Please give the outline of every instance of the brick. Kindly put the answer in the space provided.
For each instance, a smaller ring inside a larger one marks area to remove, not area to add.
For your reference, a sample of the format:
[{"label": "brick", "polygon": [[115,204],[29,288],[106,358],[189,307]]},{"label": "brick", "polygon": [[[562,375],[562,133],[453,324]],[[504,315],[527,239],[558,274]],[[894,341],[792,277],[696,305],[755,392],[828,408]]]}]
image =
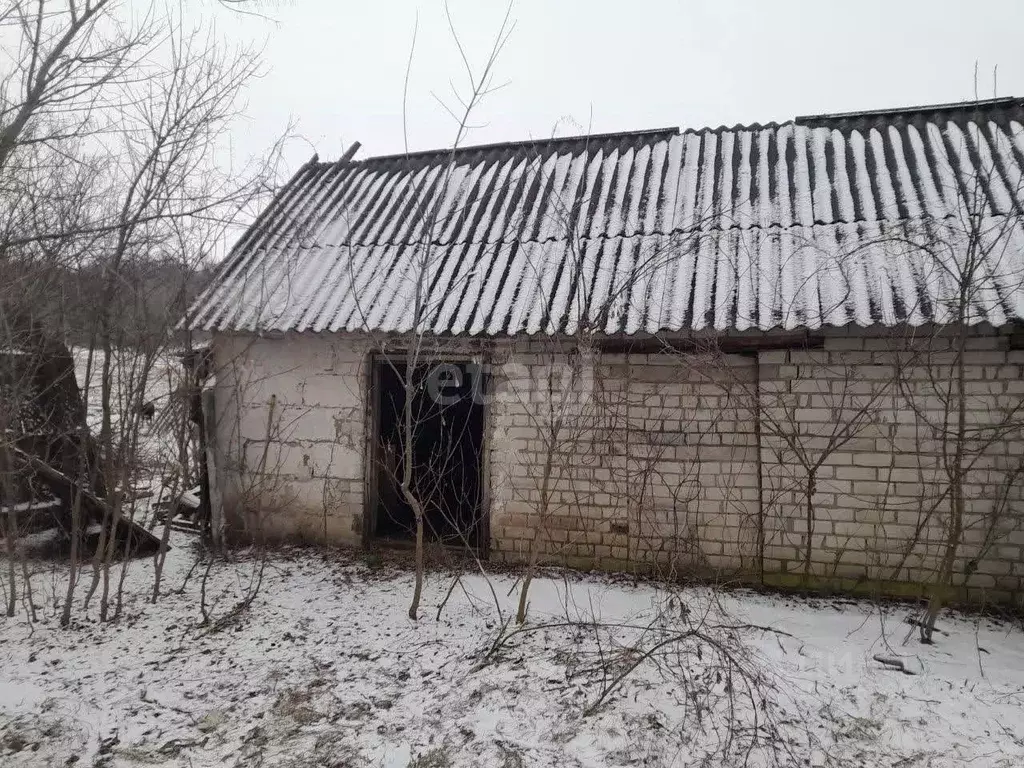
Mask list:
[{"label": "brick", "polygon": [[758,353],[758,357],[759,361],[762,366],[775,364],[780,365],[788,362],[789,350],[783,349],[778,350],[763,350]]},{"label": "brick", "polygon": [[856,466],[839,466],[835,468],[835,477],[838,479],[858,481],[876,481],[878,470],[872,467]]},{"label": "brick", "polygon": [[853,465],[857,467],[887,467],[893,462],[893,457],[888,454],[882,453],[854,453],[852,456]]},{"label": "brick", "polygon": [[865,343],[863,338],[859,336],[846,337],[830,338],[825,341],[825,349],[831,352],[844,352],[854,350],[860,350],[864,349]]}]

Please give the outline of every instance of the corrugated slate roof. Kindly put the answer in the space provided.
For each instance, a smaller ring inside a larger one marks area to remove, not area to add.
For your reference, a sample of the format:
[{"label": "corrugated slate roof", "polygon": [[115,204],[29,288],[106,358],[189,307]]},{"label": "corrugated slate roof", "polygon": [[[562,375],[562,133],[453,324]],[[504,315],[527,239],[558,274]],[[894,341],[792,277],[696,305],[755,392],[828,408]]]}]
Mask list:
[{"label": "corrugated slate roof", "polygon": [[[211,287],[194,303],[189,325],[204,330],[374,331],[480,335],[574,333],[582,327],[609,334],[708,329],[737,330],[949,321],[956,273],[967,252],[984,254],[972,296],[971,320],[999,325],[1024,318],[1024,99],[1006,99],[960,105],[801,118],[788,123],[687,130],[670,129],[422,152],[341,163],[310,162],[295,175],[236,245]],[[964,216],[977,213],[981,248],[969,249]]]}]

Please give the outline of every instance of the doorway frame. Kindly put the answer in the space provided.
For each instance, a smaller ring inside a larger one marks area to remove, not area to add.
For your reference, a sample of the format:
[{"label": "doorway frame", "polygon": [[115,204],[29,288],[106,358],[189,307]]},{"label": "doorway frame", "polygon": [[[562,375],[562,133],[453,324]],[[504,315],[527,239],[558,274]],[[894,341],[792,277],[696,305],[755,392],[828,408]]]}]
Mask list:
[{"label": "doorway frame", "polygon": [[[392,548],[401,548],[403,544],[392,539],[381,539],[376,535],[380,477],[380,460],[381,446],[380,435],[382,399],[381,384],[381,367],[390,360],[404,365],[408,352],[405,348],[388,351],[373,351],[367,356],[368,366],[364,384],[365,402],[368,413],[365,441],[364,502],[362,529],[363,546],[367,548],[383,545]],[[427,364],[450,363],[459,365],[479,364],[483,380],[481,453],[479,460],[479,525],[478,544],[470,550],[483,561],[489,560],[491,548],[491,506],[492,502],[491,481],[492,416],[490,399],[493,395],[492,387],[493,375],[490,356],[483,352],[474,353],[465,351],[431,352],[426,355]]]}]

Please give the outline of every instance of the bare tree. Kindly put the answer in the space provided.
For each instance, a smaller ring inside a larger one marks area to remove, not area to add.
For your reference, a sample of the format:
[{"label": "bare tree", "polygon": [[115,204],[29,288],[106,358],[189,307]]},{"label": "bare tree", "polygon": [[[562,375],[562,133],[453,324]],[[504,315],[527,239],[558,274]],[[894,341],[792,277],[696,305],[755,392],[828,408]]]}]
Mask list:
[{"label": "bare tree", "polygon": [[[447,208],[446,203],[460,191],[459,150],[472,127],[471,118],[483,100],[498,87],[494,82],[496,63],[514,28],[508,9],[482,66],[473,66],[448,14],[453,39],[464,65],[467,82],[463,92],[453,87],[457,108],[437,99],[455,122],[455,136],[445,162],[427,186],[426,179],[415,175],[410,160],[405,171],[409,178],[407,209],[414,212],[414,241],[402,249],[390,272],[402,281],[396,292],[409,310],[403,325],[408,329],[396,343],[378,331],[358,293],[354,291],[360,323],[382,361],[401,382],[402,398],[398,445],[391,447],[390,463],[386,447],[381,471],[394,474],[403,502],[412,510],[415,528],[415,580],[408,616],[417,619],[423,590],[428,506],[457,522],[458,516],[452,501],[430,487],[430,480],[458,470],[454,455],[433,455],[425,462],[415,454],[416,438],[425,421],[438,415],[445,403],[420,395],[456,346],[435,333],[434,320],[447,298],[434,288],[442,254],[436,243],[440,230],[464,212]],[[354,287],[366,281],[349,244],[348,277]],[[406,97],[415,49],[415,34],[406,73]],[[463,530],[463,544],[469,543]],[[458,286],[448,285],[449,293]]]},{"label": "bare tree", "polygon": [[[177,338],[171,332],[188,298],[195,274],[217,254],[224,236],[261,200],[275,173],[279,147],[241,167],[225,167],[229,128],[238,115],[243,89],[259,71],[259,51],[252,49],[231,50],[185,20],[185,10],[151,7],[136,15],[114,0],[68,0],[67,4],[11,1],[0,13],[0,33],[16,43],[17,54],[0,63],[0,195],[8,204],[0,224],[0,260],[8,273],[21,275],[31,290],[6,292],[0,310],[39,319],[51,337],[69,336],[84,347],[85,403],[98,433],[98,462],[87,461],[72,474],[83,488],[101,488],[106,514],[92,561],[92,578],[85,604],[100,587],[100,618],[117,617],[131,553],[128,540],[120,548],[114,534],[122,520],[135,520],[134,485],[160,470],[146,454],[142,407],[157,372]],[[77,500],[71,518],[72,561],[62,620],[67,626],[79,573],[79,546],[86,519]],[[89,313],[71,312],[67,285],[88,293]],[[159,264],[170,265],[174,284],[145,276]],[[111,589],[110,566],[118,558],[123,564],[115,592]]]},{"label": "bare tree", "polygon": [[[1008,184],[991,161],[980,161],[962,179],[949,173],[950,188],[944,190],[956,209],[946,221],[932,223],[898,243],[919,257],[940,294],[934,311],[946,322],[893,338],[896,378],[901,404],[916,422],[915,448],[922,461],[919,467],[920,499],[918,519],[909,547],[919,545],[926,529],[938,523],[943,531],[927,606],[920,624],[922,641],[931,642],[939,612],[949,602],[959,569],[966,580],[1002,535],[1022,525],[1012,489],[1021,481],[1021,464],[1016,454],[1024,437],[1024,396],[999,379],[985,377],[985,364],[992,358],[1007,360],[998,343],[991,347],[978,327],[994,310],[995,297],[1024,291],[1024,272],[1016,252],[1024,222],[1021,210],[1024,186]],[[997,207],[1010,208],[999,215],[991,215]],[[958,569],[964,548],[970,550]],[[896,570],[907,561],[905,553]],[[1005,195],[1011,203],[996,199]]]}]

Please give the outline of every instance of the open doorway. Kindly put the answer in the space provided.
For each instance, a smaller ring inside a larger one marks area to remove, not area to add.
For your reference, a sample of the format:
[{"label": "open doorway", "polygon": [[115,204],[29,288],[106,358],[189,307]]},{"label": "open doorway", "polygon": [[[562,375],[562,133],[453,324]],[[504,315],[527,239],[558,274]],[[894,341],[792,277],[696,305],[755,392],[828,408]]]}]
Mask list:
[{"label": "open doorway", "polygon": [[[482,549],[487,542],[483,506],[483,454],[485,378],[481,366],[467,362],[435,362],[415,367],[408,387],[406,362],[393,359],[377,359],[374,371],[375,433],[375,476],[376,498],[372,531],[377,538],[392,541],[412,541],[415,536],[415,516],[401,489],[405,470],[407,434],[411,439],[411,491],[423,506],[425,538],[438,543]],[[407,391],[412,392],[411,423],[407,429],[405,418]]]}]

